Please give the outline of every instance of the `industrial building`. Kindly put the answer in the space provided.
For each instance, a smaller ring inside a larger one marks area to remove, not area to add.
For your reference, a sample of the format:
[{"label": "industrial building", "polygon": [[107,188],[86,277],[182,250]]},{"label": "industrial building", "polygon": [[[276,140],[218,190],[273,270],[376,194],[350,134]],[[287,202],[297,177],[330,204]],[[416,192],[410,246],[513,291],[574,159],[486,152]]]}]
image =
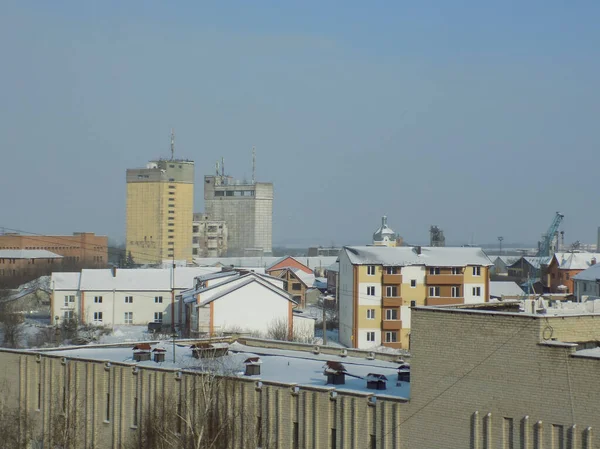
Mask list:
[{"label": "industrial building", "polygon": [[126,175],[127,188],[126,219],[126,254],[132,254],[135,264],[156,264],[168,259],[192,261],[192,231],[194,188],[194,161],[170,158],[150,161],[145,168],[128,169]]},{"label": "industrial building", "polygon": [[225,222],[228,230],[227,253],[232,256],[254,256],[271,255],[272,249],[273,183],[239,181],[226,175],[223,169],[220,174],[204,176],[204,183],[205,214],[212,220]]},{"label": "industrial building", "polygon": [[223,257],[227,255],[228,241],[228,229],[225,221],[212,220],[207,214],[193,213],[192,236],[192,253],[193,257]]}]

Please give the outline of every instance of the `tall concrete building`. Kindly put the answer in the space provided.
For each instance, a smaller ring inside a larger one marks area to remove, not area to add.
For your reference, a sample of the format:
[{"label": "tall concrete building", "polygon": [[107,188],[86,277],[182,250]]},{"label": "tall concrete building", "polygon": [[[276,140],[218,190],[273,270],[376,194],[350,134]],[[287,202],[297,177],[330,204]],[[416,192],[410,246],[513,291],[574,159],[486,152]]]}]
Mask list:
[{"label": "tall concrete building", "polygon": [[127,170],[126,178],[127,184],[127,199],[126,250],[132,254],[135,263],[159,263],[167,259],[192,261],[192,234],[194,183],[194,162],[180,159],[150,161],[145,168]]},{"label": "tall concrete building", "polygon": [[211,220],[225,221],[228,229],[228,254],[234,256],[252,256],[272,253],[272,219],[273,183],[253,182],[249,183],[234,180],[231,176],[219,175],[205,176],[204,188],[205,212]]}]

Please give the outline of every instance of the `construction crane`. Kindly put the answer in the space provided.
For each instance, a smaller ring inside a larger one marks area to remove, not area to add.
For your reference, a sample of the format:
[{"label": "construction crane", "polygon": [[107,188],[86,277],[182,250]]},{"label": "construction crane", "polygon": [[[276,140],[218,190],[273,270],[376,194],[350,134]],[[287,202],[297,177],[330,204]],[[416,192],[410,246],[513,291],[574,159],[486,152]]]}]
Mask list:
[{"label": "construction crane", "polygon": [[550,257],[550,252],[554,238],[557,237],[559,227],[564,217],[564,215],[557,212],[546,234],[543,235],[540,243],[539,241],[539,246],[538,251],[536,255],[538,257]]}]

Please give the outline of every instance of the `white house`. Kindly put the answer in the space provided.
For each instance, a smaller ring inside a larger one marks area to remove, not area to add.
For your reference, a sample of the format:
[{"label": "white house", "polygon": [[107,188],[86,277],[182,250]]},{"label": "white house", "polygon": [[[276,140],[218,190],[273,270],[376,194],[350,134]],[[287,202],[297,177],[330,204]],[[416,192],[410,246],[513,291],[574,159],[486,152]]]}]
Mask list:
[{"label": "white house", "polygon": [[574,293],[578,303],[583,301],[583,296],[600,297],[600,264],[594,264],[589,268],[573,276],[574,288]]},{"label": "white house", "polygon": [[180,299],[185,305],[185,328],[192,334],[217,334],[222,332],[235,331],[267,334],[270,328],[274,326],[286,326],[288,335],[292,335],[293,331],[292,310],[297,304],[284,289],[284,283],[282,279],[251,272],[218,277],[209,275],[198,278],[196,287],[183,293]]},{"label": "white house", "polygon": [[84,269],[79,273],[53,273],[51,279],[51,319],[53,324],[58,324],[62,319],[77,317],[83,323],[110,325],[145,325],[151,322],[161,322],[167,325],[179,325],[179,311],[175,299],[176,295],[193,286],[195,277],[221,270],[218,268],[198,268],[178,267],[174,269]]}]

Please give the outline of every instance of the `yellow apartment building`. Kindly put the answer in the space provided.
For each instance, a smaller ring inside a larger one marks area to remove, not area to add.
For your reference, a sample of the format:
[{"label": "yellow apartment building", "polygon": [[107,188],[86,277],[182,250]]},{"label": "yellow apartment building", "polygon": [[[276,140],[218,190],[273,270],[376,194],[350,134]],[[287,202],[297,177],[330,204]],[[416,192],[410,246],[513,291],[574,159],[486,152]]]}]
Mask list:
[{"label": "yellow apartment building", "polygon": [[159,263],[168,259],[192,261],[192,236],[194,185],[194,162],[180,159],[162,160],[150,161],[144,169],[128,169],[126,175],[127,186],[126,237],[126,247],[127,253],[131,252],[135,263]]},{"label": "yellow apartment building", "polygon": [[421,247],[356,246],[344,248],[340,251],[339,296],[340,342],[350,347],[365,349],[382,345],[394,348],[409,349],[411,308],[417,306],[432,306],[489,302],[489,268],[493,264],[481,248]]}]

